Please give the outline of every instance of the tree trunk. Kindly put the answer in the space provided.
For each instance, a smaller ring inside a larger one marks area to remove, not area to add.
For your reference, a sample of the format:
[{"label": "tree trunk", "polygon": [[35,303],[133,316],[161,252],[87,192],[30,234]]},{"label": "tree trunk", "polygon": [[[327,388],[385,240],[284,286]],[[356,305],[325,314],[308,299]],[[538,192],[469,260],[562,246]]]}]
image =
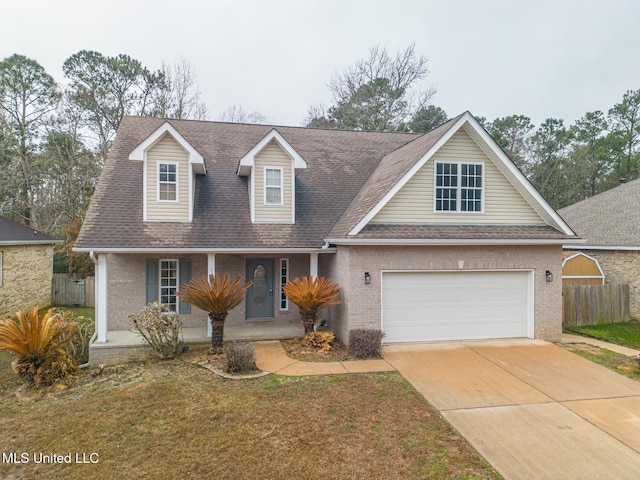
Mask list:
[{"label": "tree trunk", "polygon": [[317,311],[301,311],[301,317],[304,328],[305,334],[310,333],[314,331],[314,326],[316,322],[317,318]]},{"label": "tree trunk", "polygon": [[211,322],[212,328],[211,346],[213,354],[218,354],[222,353],[223,349],[223,345],[224,323],[226,319],[227,314],[216,314],[215,316],[211,312],[209,316]]}]

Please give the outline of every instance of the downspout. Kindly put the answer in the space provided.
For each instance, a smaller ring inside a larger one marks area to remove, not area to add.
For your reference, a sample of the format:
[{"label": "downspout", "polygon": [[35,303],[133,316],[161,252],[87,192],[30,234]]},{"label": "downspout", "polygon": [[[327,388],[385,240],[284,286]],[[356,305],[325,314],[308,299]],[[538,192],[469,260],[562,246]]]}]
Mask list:
[{"label": "downspout", "polygon": [[[90,345],[94,342],[97,337],[98,332],[96,328],[94,326],[94,332],[89,342],[89,346]],[[97,260],[94,254],[94,251],[90,251],[89,255],[94,265],[97,265]],[[79,368],[84,369],[89,367],[90,361],[87,361],[86,363],[79,365]],[[95,321],[94,319],[94,323],[95,325]]]}]

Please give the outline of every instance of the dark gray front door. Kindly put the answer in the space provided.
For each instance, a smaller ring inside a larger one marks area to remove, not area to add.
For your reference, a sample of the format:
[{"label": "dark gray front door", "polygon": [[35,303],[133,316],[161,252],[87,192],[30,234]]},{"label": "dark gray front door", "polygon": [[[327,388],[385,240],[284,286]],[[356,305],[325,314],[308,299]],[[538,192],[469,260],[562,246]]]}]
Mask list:
[{"label": "dark gray front door", "polygon": [[253,282],[246,295],[246,315],[247,319],[260,318],[271,318],[274,314],[274,259],[270,258],[246,259],[246,279]]}]

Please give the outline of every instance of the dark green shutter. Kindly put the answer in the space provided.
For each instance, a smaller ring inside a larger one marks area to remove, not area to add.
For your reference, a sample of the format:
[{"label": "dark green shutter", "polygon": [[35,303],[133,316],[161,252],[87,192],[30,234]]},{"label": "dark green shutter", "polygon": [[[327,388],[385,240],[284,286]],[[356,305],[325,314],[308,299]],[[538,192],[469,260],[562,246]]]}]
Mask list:
[{"label": "dark green shutter", "polygon": [[[188,260],[180,260],[179,265],[179,290],[181,290],[183,285],[187,283],[191,280],[191,262]],[[187,302],[179,302],[178,309],[178,314],[186,314],[191,313],[191,305]]]},{"label": "dark green shutter", "polygon": [[155,302],[159,300],[159,287],[158,260],[147,260],[146,265],[146,304]]}]

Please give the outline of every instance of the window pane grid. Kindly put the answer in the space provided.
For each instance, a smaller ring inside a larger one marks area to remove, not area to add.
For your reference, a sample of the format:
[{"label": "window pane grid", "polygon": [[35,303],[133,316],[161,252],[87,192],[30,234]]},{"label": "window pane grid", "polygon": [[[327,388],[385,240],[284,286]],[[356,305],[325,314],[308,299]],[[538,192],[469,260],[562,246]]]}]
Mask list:
[{"label": "window pane grid", "polygon": [[278,169],[265,169],[265,204],[274,204],[278,205],[282,204],[282,172]]},{"label": "window pane grid", "polygon": [[159,196],[159,200],[170,201],[175,201],[177,198],[177,166],[174,164],[159,163],[159,183],[158,188]]},{"label": "window pane grid", "polygon": [[178,260],[160,260],[160,303],[168,305],[172,311],[177,311],[177,297],[176,293],[178,289]]},{"label": "window pane grid", "polygon": [[280,310],[288,310],[288,298],[284,292],[283,288],[286,284],[288,280],[288,259],[281,259],[280,264]]},{"label": "window pane grid", "polygon": [[441,211],[482,212],[482,164],[446,163],[436,163],[435,188],[435,211]]}]

